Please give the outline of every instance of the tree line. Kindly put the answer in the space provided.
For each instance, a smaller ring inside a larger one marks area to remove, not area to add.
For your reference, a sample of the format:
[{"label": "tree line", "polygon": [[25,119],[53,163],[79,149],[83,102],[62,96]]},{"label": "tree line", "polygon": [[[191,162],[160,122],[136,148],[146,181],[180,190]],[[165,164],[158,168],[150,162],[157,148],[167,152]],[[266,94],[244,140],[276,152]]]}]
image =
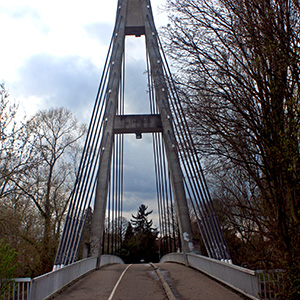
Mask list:
[{"label": "tree line", "polygon": [[198,152],[202,159],[216,209],[217,209],[235,262],[256,269],[266,269],[279,268],[286,270],[285,290],[281,297],[285,299],[294,299],[299,296],[300,288],[299,280],[300,276],[300,163],[299,130],[300,97],[299,88],[300,81],[299,20],[299,1],[287,0],[167,0],[167,8],[171,23],[163,30],[164,46],[176,72],[174,79],[177,85],[194,138]]},{"label": "tree line", "polygon": [[75,180],[78,158],[81,153],[81,140],[85,133],[85,127],[79,125],[75,117],[66,108],[58,108],[40,111],[28,120],[24,119],[17,121],[18,106],[13,104],[5,87],[4,82],[0,86],[0,177],[0,237],[17,252],[16,260],[17,266],[14,276],[33,277],[51,270],[52,268],[69,199]]}]

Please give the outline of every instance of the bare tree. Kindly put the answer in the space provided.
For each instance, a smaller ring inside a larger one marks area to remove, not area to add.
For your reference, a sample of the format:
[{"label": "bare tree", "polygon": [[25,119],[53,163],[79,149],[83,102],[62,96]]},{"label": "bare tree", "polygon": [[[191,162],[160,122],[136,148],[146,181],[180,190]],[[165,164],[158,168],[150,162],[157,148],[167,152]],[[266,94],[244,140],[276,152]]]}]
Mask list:
[{"label": "bare tree", "polygon": [[[19,264],[15,276],[32,276],[32,271],[36,269],[36,261],[38,261],[39,253],[36,249],[35,238],[38,237],[40,230],[36,212],[30,200],[24,197],[22,191],[14,184],[31,164],[31,154],[28,135],[25,129],[23,120],[20,120],[20,114],[18,111],[18,107],[10,98],[3,82],[0,86],[1,91],[0,108],[0,212],[0,237],[5,239],[6,243],[8,243],[17,250]],[[32,261],[32,257],[37,258]],[[31,257],[28,257],[30,252]]]},{"label": "bare tree", "polygon": [[1,212],[0,217],[0,238],[5,238],[5,241],[17,250],[19,265],[17,272],[17,276],[32,276],[51,270],[56,248],[69,199],[75,180],[78,161],[77,156],[81,149],[81,138],[85,132],[84,126],[78,126],[77,121],[70,112],[63,108],[53,109],[39,112],[27,122],[17,120],[18,107],[12,103],[3,82],[0,86],[0,205]]},{"label": "bare tree", "polygon": [[10,100],[9,95],[3,82],[0,85],[0,199],[5,196],[9,194],[13,188],[11,184],[10,179],[14,174],[18,173],[23,166],[26,162],[26,158],[24,155],[24,149],[26,142],[22,131],[23,129],[22,124],[17,124],[16,119],[15,121],[18,110],[18,106]]},{"label": "bare tree", "polygon": [[17,203],[17,198],[15,186],[12,183],[11,179],[18,174],[26,162],[26,158],[24,156],[24,149],[26,142],[22,133],[22,124],[17,124],[16,120],[16,115],[18,111],[18,108],[16,104],[12,102],[7,91],[4,83],[0,83],[0,88],[0,163],[0,201],[1,211],[0,222],[2,230],[1,231],[1,237],[9,236],[9,228],[12,223],[16,224],[19,218],[17,211],[20,210],[21,203]]},{"label": "bare tree", "polygon": [[[213,176],[215,182],[224,190],[226,180],[236,188],[226,190],[239,206],[238,216],[240,225],[249,217],[253,227],[263,235],[263,239],[273,245],[278,264],[290,271],[291,279],[300,274],[299,262],[300,250],[299,246],[300,222],[299,218],[300,208],[299,198],[300,192],[299,111],[299,85],[300,81],[299,72],[300,53],[299,48],[299,8],[298,1],[286,0],[210,0],[206,1],[188,0],[168,0],[168,8],[170,12],[170,25],[165,29],[166,47],[177,71],[177,80],[181,90],[181,95],[186,104],[187,112],[200,154],[207,158],[206,162],[211,176],[221,172],[224,176]],[[290,280],[291,285],[296,284],[296,280]]]},{"label": "bare tree", "polygon": [[39,111],[26,125],[26,132],[29,140],[27,150],[30,154],[30,163],[23,170],[22,174],[13,180],[24,198],[29,200],[37,213],[38,217],[42,223],[42,230],[37,238],[40,242],[41,264],[40,272],[45,272],[51,270],[61,229],[62,222],[68,205],[70,195],[75,181],[74,162],[72,159],[74,152],[80,151],[79,141],[85,132],[85,128],[77,125],[77,121],[73,115],[67,110],[62,108]]}]

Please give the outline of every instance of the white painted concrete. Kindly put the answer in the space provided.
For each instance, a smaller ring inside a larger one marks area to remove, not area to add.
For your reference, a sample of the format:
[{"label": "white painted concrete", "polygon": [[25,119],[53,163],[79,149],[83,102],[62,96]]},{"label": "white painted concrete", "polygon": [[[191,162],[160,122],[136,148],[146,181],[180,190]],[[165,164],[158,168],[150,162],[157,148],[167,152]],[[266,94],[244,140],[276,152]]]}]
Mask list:
[{"label": "white painted concrete", "polygon": [[[231,264],[223,262],[213,259],[199,255],[193,254],[186,254],[186,258],[188,265],[203,272],[239,292],[247,296],[252,299],[259,299],[259,279],[255,271],[244,268]],[[175,262],[183,264],[186,264],[184,256],[182,253],[173,253],[165,255],[160,262]]]},{"label": "white painted concrete", "polygon": [[100,265],[101,267],[106,265],[109,264],[124,264],[124,262],[120,257],[112,255],[101,255]]}]

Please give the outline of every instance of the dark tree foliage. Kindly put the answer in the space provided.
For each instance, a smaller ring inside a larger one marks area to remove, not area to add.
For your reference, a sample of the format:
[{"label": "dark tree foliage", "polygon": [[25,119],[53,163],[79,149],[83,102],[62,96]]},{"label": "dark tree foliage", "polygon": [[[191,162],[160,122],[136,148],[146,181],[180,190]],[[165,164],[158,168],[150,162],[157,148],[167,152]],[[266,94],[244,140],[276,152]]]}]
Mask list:
[{"label": "dark tree foliage", "polygon": [[134,218],[130,220],[136,233],[147,233],[153,231],[152,227],[153,223],[153,221],[148,219],[147,217],[153,212],[152,210],[148,212],[147,211],[148,207],[143,204],[139,207],[139,208],[136,216],[132,215],[132,218]]},{"label": "dark tree foliage", "polygon": [[299,2],[290,0],[167,0],[170,17],[170,25],[163,31],[166,41],[165,45],[177,71],[177,81],[179,89],[199,152],[205,160],[205,168],[213,188],[214,199],[227,219],[223,221],[225,228],[233,233],[235,247],[240,247],[240,241],[249,251],[247,265],[256,268],[284,268],[288,277],[285,298],[295,299],[295,295],[299,295],[300,227],[300,154],[299,140],[300,118],[300,97]]},{"label": "dark tree foliage", "polygon": [[148,207],[143,204],[139,208],[136,216],[132,215],[133,219],[128,224],[123,243],[123,246],[121,250],[121,256],[126,263],[154,262],[158,261],[158,257],[157,236],[158,233],[156,228],[152,228],[153,222],[152,220],[148,220],[148,216],[153,212],[151,211],[147,211]]},{"label": "dark tree foliage", "polygon": [[127,227],[125,234],[125,238],[124,236],[125,241],[127,241],[131,239],[134,235],[133,229],[131,224],[129,221]]}]

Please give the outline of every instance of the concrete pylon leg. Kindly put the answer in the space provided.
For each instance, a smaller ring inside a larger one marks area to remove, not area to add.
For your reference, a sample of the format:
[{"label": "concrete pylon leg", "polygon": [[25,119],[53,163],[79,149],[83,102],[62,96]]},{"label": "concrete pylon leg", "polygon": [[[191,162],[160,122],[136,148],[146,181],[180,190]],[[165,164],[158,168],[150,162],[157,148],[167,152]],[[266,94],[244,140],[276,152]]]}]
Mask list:
[{"label": "concrete pylon leg", "polygon": [[105,215],[107,202],[107,198],[109,177],[109,173],[111,165],[111,159],[113,142],[113,138],[111,135],[108,142],[106,146],[106,151],[103,155],[102,161],[99,168],[98,174],[96,194],[93,217],[91,233],[90,251],[90,255],[98,257],[97,268],[101,267],[100,266],[100,259],[102,251],[102,244],[104,228],[105,220]]},{"label": "concrete pylon leg", "polygon": [[91,232],[90,247],[90,256],[94,256],[98,257],[97,267],[100,267],[100,259],[102,251],[102,245],[105,219],[105,215],[107,203],[108,186],[111,168],[112,151],[114,142],[114,125],[118,103],[119,89],[122,65],[122,59],[124,51],[125,29],[125,18],[121,16],[126,15],[126,5],[120,8],[120,14],[118,18],[118,24],[116,24],[118,31],[114,36],[113,47],[111,56],[110,69],[106,95],[106,107],[104,115],[103,132],[100,149],[101,150],[99,168],[97,178],[97,184],[93,215]]},{"label": "concrete pylon leg", "polygon": [[175,207],[179,224],[183,253],[189,253],[194,251],[194,247],[193,243],[191,225],[185,191],[183,181],[183,177],[178,156],[178,151],[172,123],[172,116],[168,100],[168,90],[163,72],[162,59],[159,49],[157,32],[156,31],[152,14],[151,6],[146,4],[146,1],[142,1],[142,9],[145,21],[145,32],[147,48],[151,67],[151,72],[156,94],[156,102],[160,112],[163,130],[163,136],[169,168],[170,169],[172,185],[174,197]]}]

